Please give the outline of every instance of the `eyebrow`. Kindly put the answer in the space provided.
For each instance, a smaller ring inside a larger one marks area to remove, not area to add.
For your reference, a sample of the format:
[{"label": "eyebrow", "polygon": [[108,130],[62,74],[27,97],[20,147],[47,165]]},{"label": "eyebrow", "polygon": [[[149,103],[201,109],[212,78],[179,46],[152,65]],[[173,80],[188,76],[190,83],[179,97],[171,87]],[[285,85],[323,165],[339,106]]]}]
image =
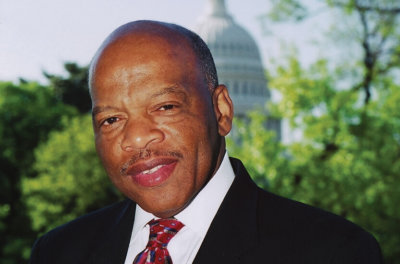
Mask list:
[{"label": "eyebrow", "polygon": [[184,97],[184,101],[187,101],[187,93],[186,93],[180,88],[176,85],[173,86],[169,87],[168,87],[161,90],[161,91],[151,95],[151,98],[155,98],[166,94],[175,94],[180,95]]},{"label": "eyebrow", "polygon": [[94,117],[101,112],[107,111],[110,110],[116,110],[117,108],[109,106],[97,106],[92,109],[92,117]]},{"label": "eyebrow", "polygon": [[[180,88],[176,85],[173,86],[164,88],[161,91],[154,94],[152,94],[150,98],[154,98],[159,97],[166,94],[176,94],[182,96],[184,101],[187,102],[188,97],[186,93]],[[108,106],[97,106],[92,109],[92,118],[93,118],[98,114],[105,111],[113,110],[117,110],[117,108],[116,107]]]}]

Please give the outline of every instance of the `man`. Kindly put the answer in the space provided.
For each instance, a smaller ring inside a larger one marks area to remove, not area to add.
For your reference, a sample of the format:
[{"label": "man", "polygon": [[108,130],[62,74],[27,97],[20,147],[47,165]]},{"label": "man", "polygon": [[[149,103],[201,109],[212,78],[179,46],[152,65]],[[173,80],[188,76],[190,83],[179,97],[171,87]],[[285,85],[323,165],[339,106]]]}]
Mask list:
[{"label": "man", "polygon": [[[97,151],[112,182],[129,199],[82,217],[50,232],[37,241],[32,252],[31,263],[274,263],[381,263],[380,247],[370,235],[355,225],[339,217],[308,206],[273,195],[258,188],[252,181],[239,160],[229,159],[225,150],[225,138],[232,126],[233,106],[226,87],[219,85],[212,56],[203,41],[195,33],[176,25],[152,21],[136,21],[122,26],[113,32],[104,42],[94,57],[90,67],[89,83],[93,107],[93,124]],[[166,234],[169,238],[163,242],[161,237]]]}]

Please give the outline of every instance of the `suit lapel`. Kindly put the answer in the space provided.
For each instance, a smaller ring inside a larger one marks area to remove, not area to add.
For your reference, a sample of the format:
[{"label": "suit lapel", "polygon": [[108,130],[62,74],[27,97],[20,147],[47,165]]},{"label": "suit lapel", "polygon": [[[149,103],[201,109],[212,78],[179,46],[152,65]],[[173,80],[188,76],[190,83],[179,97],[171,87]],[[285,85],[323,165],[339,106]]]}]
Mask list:
[{"label": "suit lapel", "polygon": [[131,237],[134,219],[135,211],[135,203],[128,199],[125,206],[117,216],[114,223],[112,224],[108,230],[104,230],[104,237],[97,248],[92,254],[90,260],[86,263],[94,263],[98,264],[113,263],[113,264],[124,263],[126,256]]},{"label": "suit lapel", "polygon": [[[247,253],[257,245],[257,187],[251,180],[249,175],[240,161],[231,158],[231,163],[235,173],[235,179],[219,209],[210,227],[195,259],[193,263],[242,263],[241,257]],[[98,241],[99,245],[86,263],[106,264],[107,263],[124,263],[130,241],[134,218],[136,204],[128,199],[125,205],[109,229],[104,230],[104,238]]]},{"label": "suit lapel", "polygon": [[219,209],[212,223],[193,263],[241,263],[241,256],[246,254],[248,251],[256,246],[257,236],[257,218],[256,214],[257,200],[257,187],[251,180],[241,161],[231,158],[231,163],[235,173],[235,179]]}]

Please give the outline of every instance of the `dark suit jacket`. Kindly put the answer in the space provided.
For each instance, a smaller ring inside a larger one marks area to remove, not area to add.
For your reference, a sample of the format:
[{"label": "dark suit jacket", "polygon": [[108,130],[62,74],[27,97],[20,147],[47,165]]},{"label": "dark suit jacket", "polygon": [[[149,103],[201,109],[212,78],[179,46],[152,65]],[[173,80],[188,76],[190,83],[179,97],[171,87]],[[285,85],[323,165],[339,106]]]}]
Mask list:
[{"label": "dark suit jacket", "polygon": [[[235,179],[212,223],[196,257],[194,263],[272,263],[302,263],[306,264],[321,263],[339,264],[354,263],[366,264],[371,263],[382,263],[380,249],[374,238],[369,234],[357,226],[337,216],[315,208],[277,196],[258,188],[250,178],[241,162],[235,159],[230,159],[236,175]],[[54,230],[37,240],[33,249],[30,263],[68,264],[81,263],[111,264],[124,263],[133,225],[135,209],[135,203],[129,200],[121,202],[82,217]]]}]

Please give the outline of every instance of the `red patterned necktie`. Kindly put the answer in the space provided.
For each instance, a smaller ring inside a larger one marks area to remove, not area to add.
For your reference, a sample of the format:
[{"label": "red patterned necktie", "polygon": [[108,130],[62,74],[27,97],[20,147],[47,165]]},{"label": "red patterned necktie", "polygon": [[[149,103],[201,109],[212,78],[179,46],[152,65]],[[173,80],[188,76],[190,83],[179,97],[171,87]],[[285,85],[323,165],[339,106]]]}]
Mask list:
[{"label": "red patterned necktie", "polygon": [[146,247],[142,252],[138,254],[133,262],[133,264],[171,264],[173,263],[167,249],[167,246],[172,237],[185,225],[173,218],[169,218],[165,219],[152,220],[148,223],[150,227],[150,232],[149,239],[148,243]]}]

